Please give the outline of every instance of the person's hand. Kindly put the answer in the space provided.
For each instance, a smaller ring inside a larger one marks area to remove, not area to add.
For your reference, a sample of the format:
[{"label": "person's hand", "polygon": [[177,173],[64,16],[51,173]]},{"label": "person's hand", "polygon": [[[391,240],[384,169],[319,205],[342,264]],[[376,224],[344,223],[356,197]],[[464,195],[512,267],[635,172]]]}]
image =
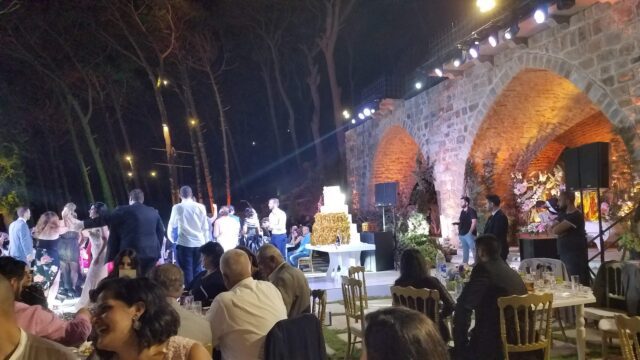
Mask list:
[{"label": "person's hand", "polygon": [[76,314],[75,316],[77,317],[81,316],[87,318],[87,319],[91,319],[91,313],[86,307],[82,307],[84,308],[79,309]]}]

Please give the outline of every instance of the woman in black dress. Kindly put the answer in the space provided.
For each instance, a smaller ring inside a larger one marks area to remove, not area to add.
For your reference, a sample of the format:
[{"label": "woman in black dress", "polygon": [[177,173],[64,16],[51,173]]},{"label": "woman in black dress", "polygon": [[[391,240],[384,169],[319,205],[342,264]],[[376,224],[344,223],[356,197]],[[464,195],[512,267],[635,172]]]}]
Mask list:
[{"label": "woman in black dress", "polygon": [[552,232],[558,236],[557,243],[557,248],[560,259],[565,265],[567,271],[570,276],[577,275],[580,277],[580,283],[586,286],[590,286],[590,277],[588,265],[588,255],[584,216],[575,206],[575,194],[570,191],[565,191],[559,195],[559,206],[560,212],[556,220],[557,222],[552,228]]},{"label": "woman in black dress", "polygon": [[411,286],[417,289],[424,289],[437,290],[442,302],[441,312],[439,316],[439,327],[441,335],[445,342],[450,341],[450,333],[444,321],[445,318],[452,314],[455,307],[455,303],[451,296],[438,279],[430,275],[428,265],[425,258],[418,249],[407,249],[401,254],[400,269],[400,276],[394,283],[395,286],[407,287]]},{"label": "woman in black dress", "polygon": [[193,296],[195,301],[201,301],[204,307],[210,306],[214,298],[219,294],[227,290],[220,269],[220,260],[224,252],[223,246],[216,242],[208,242],[200,248],[202,263],[205,270],[196,275],[192,281],[185,289]]},{"label": "woman in black dress", "polygon": [[60,264],[58,249],[60,222],[58,215],[54,212],[47,210],[39,219],[35,227],[33,238],[36,252],[35,261],[36,265],[34,271],[34,277],[33,282],[39,285],[46,293],[53,284],[59,270]]},{"label": "woman in black dress", "polygon": [[75,211],[76,205],[72,203],[67,203],[62,211],[62,217],[64,225],[63,231],[60,235],[58,250],[60,258],[60,271],[61,277],[60,288],[58,295],[58,299],[69,298],[75,298],[80,296],[81,290],[77,288],[78,281],[80,273],[80,268],[79,264],[81,235],[79,230],[81,229],[81,223],[77,220],[77,216]]}]

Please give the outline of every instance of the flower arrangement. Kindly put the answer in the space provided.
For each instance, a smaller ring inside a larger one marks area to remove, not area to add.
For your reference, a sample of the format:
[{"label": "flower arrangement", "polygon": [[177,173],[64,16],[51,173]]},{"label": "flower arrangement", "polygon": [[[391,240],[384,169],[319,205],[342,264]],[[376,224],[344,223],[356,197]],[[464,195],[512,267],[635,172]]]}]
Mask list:
[{"label": "flower arrangement", "polygon": [[512,189],[515,196],[516,203],[519,216],[518,217],[522,232],[537,233],[546,232],[547,224],[543,222],[537,222],[529,223],[529,215],[534,208],[537,201],[551,197],[556,197],[565,189],[564,178],[564,172],[558,165],[554,169],[549,172],[533,172],[529,177],[525,178],[523,174],[519,172],[515,172],[511,174],[512,181],[513,185]]},{"label": "flower arrangement", "polygon": [[350,240],[350,223],[346,213],[316,213],[311,242],[314,245],[327,245],[336,243],[336,237],[340,235],[341,244],[348,244]]},{"label": "flower arrangement", "polygon": [[406,230],[398,232],[399,245],[396,251],[397,262],[399,265],[399,258],[401,254],[405,249],[414,248],[418,249],[428,262],[432,266],[436,264],[436,257],[438,252],[442,250],[440,245],[435,238],[429,236],[429,227],[424,215],[416,211],[414,211],[406,217]]}]

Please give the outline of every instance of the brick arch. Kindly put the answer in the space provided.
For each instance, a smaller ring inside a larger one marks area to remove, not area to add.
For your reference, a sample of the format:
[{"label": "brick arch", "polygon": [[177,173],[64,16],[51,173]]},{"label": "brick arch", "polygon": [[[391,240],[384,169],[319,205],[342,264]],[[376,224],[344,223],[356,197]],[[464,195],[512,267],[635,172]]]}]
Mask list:
[{"label": "brick arch", "polygon": [[[564,143],[570,143],[581,135],[577,129],[578,124],[600,115],[600,127],[602,131],[602,120],[609,123],[609,130],[627,146],[627,153],[638,136],[634,130],[629,132],[629,121],[611,96],[595,81],[577,67],[559,57],[526,51],[503,65],[503,69],[494,82],[470,124],[470,133],[473,139],[465,157],[470,164],[477,179],[491,191],[510,201],[513,197],[510,187],[510,173],[515,170],[526,172],[531,164],[539,160],[539,156],[557,157],[564,147],[563,142],[553,140],[565,133]],[[582,133],[582,144],[589,137]]]},{"label": "brick arch", "polygon": [[380,129],[379,133],[380,137],[372,159],[369,189],[369,201],[372,205],[374,201],[374,187],[376,183],[393,182],[399,182],[399,202],[403,203],[407,201],[416,182],[413,173],[416,167],[416,160],[420,157],[425,160],[419,145],[406,129],[398,124],[386,126]]}]

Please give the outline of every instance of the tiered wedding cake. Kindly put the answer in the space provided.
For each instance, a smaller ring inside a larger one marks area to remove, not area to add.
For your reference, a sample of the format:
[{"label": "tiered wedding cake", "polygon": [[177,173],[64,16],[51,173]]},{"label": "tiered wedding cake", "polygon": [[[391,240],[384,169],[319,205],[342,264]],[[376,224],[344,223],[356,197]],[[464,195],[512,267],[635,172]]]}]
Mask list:
[{"label": "tiered wedding cake", "polygon": [[[318,233],[330,231],[328,229],[321,228],[327,223],[322,221],[317,221],[323,218],[331,217],[337,219],[346,219],[348,222],[348,236],[342,235],[342,244],[352,243],[360,243],[360,236],[357,230],[357,225],[352,223],[352,218],[348,211],[348,207],[345,201],[345,196],[341,191],[340,186],[329,186],[323,188],[323,204],[320,208],[320,213],[316,215],[316,224],[314,227],[314,233],[319,232]],[[332,242],[335,241],[336,234],[334,229],[331,229]],[[326,239],[322,244],[327,243]]]}]

